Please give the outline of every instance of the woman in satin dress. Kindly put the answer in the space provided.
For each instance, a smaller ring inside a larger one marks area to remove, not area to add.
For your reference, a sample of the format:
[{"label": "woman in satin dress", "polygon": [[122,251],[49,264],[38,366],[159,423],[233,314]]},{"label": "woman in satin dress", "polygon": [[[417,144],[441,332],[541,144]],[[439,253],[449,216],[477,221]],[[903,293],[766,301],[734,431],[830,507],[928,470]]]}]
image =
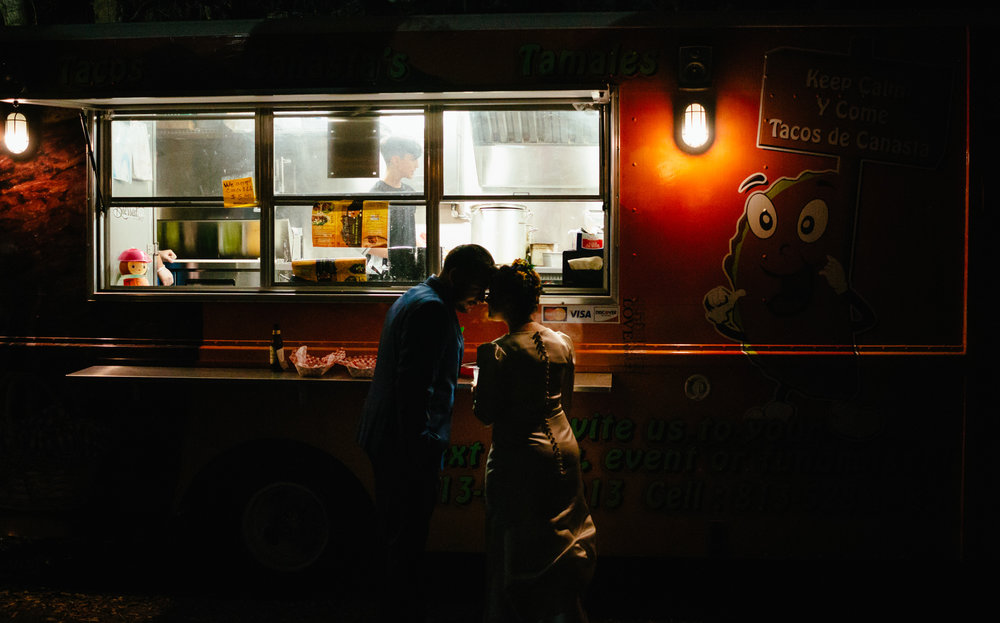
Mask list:
[{"label": "woman in satin dress", "polygon": [[580,451],[566,415],[572,396],[574,377],[574,349],[571,339],[532,320],[541,290],[539,277],[525,260],[517,260],[510,266],[501,266],[490,286],[488,301],[490,317],[506,322],[509,333],[478,348],[474,400],[475,417],[492,427],[492,444],[486,465],[486,512],[487,584],[486,623],[585,623],[587,619],[581,596],[592,577],[596,559],[596,532],[584,494],[580,468]]}]

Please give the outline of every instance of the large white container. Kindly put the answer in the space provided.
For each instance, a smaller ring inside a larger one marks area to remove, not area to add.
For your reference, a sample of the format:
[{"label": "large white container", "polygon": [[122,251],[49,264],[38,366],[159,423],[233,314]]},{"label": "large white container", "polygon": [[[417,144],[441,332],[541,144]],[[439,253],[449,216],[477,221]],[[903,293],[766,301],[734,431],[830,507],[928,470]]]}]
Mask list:
[{"label": "large white container", "polygon": [[508,264],[516,258],[526,258],[528,243],[528,220],[530,213],[524,205],[504,203],[491,203],[474,205],[471,216],[472,242],[480,245],[489,250],[498,264]]}]

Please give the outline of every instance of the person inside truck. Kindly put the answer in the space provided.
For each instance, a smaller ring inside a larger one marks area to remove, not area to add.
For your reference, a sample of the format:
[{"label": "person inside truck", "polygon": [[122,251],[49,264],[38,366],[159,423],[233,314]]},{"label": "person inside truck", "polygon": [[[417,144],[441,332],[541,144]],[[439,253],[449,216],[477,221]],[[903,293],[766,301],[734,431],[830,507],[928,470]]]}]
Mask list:
[{"label": "person inside truck", "polygon": [[[369,192],[376,193],[386,193],[417,192],[414,188],[404,180],[411,179],[417,170],[419,160],[423,153],[422,146],[415,140],[398,136],[390,136],[381,143],[380,150],[385,166],[383,177],[374,184]],[[390,207],[388,242],[389,247],[408,247],[412,248],[416,247],[415,205],[397,205]],[[384,259],[388,259],[388,250],[383,248],[374,248],[369,251],[372,256]]]},{"label": "person inside truck", "polygon": [[596,531],[584,493],[580,465],[580,451],[565,412],[570,408],[574,382],[574,347],[570,337],[533,321],[541,290],[540,277],[525,260],[518,259],[508,266],[501,266],[490,284],[488,300],[490,318],[505,321],[509,333],[477,348],[477,372],[473,392],[475,417],[492,427],[492,443],[486,466],[486,546],[487,554],[486,623],[559,621],[582,623],[588,621],[580,599],[593,574],[596,561]]},{"label": "person inside truck", "polygon": [[390,136],[381,143],[380,151],[386,167],[383,177],[372,187],[371,192],[379,193],[394,192],[416,192],[414,188],[402,180],[412,178],[416,171],[419,160],[423,152],[421,145],[415,140],[397,136]]},{"label": "person inside truck", "polygon": [[455,246],[447,255],[440,273],[411,288],[389,308],[382,330],[373,378],[366,400],[357,439],[370,458],[375,480],[375,502],[383,548],[383,576],[380,586],[386,592],[379,601],[379,621],[397,623],[424,622],[424,574],[421,566],[444,453],[449,443],[453,403],[464,346],[463,334],[456,312],[467,312],[483,301],[495,264],[490,252],[477,244]]}]

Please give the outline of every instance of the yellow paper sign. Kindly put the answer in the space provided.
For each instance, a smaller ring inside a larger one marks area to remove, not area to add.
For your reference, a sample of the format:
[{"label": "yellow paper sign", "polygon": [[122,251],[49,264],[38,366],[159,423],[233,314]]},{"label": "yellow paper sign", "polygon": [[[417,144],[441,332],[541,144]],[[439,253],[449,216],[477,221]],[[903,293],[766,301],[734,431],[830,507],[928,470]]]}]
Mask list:
[{"label": "yellow paper sign", "polygon": [[244,177],[246,178],[222,179],[224,204],[225,207],[253,207],[257,205],[252,177]]},{"label": "yellow paper sign", "polygon": [[312,241],[314,247],[349,247],[382,248],[387,247],[388,225],[388,201],[335,200],[318,202],[312,208]]},{"label": "yellow paper sign", "polygon": [[389,203],[385,201],[364,201],[363,210],[362,240],[363,246],[371,248],[386,248],[388,244],[389,216]]}]

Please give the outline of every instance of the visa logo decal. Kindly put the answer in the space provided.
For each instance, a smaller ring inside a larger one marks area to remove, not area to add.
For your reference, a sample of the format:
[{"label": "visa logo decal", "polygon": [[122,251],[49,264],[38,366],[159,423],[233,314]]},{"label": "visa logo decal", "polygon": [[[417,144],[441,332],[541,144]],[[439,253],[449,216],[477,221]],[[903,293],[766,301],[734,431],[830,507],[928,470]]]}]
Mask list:
[{"label": "visa logo decal", "polygon": [[542,305],[542,316],[543,322],[562,323],[620,323],[619,307],[615,306],[561,305]]}]

